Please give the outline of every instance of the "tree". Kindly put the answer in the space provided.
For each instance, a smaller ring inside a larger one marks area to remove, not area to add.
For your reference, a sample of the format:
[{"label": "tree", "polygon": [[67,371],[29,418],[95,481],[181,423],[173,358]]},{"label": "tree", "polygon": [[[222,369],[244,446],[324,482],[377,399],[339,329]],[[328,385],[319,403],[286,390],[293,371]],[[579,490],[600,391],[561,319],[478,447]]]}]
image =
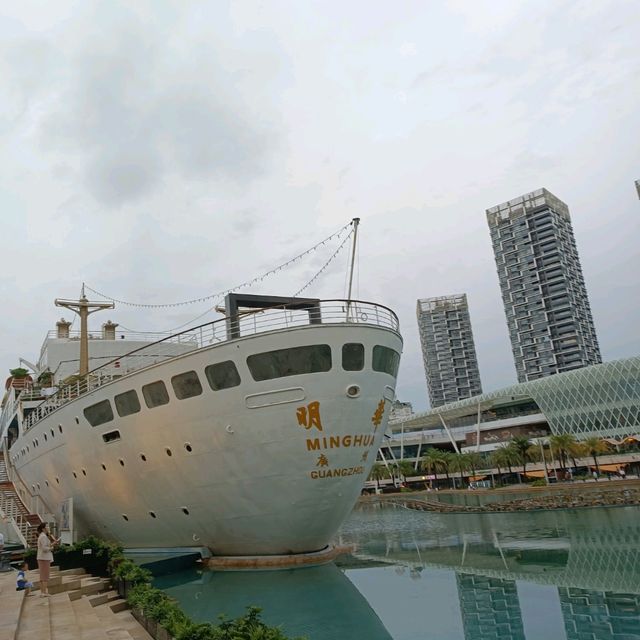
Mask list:
[{"label": "tree", "polygon": [[442,451],[443,469],[448,481],[451,481],[452,486],[455,488],[455,484],[454,480],[450,476],[450,472],[453,468],[453,459],[455,454],[451,452],[447,451]]},{"label": "tree", "polygon": [[609,451],[609,444],[595,436],[587,438],[580,443],[584,449],[585,452],[593,457],[595,467],[598,475],[600,475],[600,471],[597,459],[597,455]]},{"label": "tree", "polygon": [[469,463],[466,454],[459,453],[451,454],[451,467],[453,471],[459,472],[462,486],[463,482],[463,474],[469,467]]},{"label": "tree", "polygon": [[481,467],[483,463],[482,456],[477,452],[468,452],[464,454],[466,458],[467,464],[467,468],[470,468],[473,476],[476,476],[476,469]]},{"label": "tree", "polygon": [[572,434],[565,433],[561,434],[553,435],[548,438],[551,446],[557,453],[561,470],[565,471],[567,466],[567,456],[577,453],[576,445],[577,443],[575,438]]},{"label": "tree", "polygon": [[407,460],[403,459],[395,463],[396,470],[401,480],[406,482],[407,476],[411,475],[415,475],[415,471],[413,465]]},{"label": "tree", "polygon": [[526,467],[528,459],[527,452],[532,443],[528,438],[520,436],[515,436],[508,445],[514,451],[516,459],[523,466],[523,475],[526,479]]},{"label": "tree", "polygon": [[382,463],[376,462],[372,467],[369,476],[369,480],[375,480],[376,484],[377,491],[380,491],[379,481],[387,477],[387,470]]},{"label": "tree", "polygon": [[447,464],[443,455],[445,452],[439,449],[430,447],[421,461],[421,469],[426,470],[429,474],[433,474],[436,482],[437,482],[437,475],[438,471],[445,471]]}]

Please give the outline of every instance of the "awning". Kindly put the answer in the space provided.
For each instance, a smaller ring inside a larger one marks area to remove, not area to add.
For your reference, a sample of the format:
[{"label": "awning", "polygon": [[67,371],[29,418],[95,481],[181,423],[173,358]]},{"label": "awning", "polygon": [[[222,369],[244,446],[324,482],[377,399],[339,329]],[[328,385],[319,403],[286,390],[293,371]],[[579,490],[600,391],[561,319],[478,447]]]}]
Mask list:
[{"label": "awning", "polygon": [[[617,464],[603,464],[599,465],[600,471],[613,472],[617,473],[622,468],[626,467],[628,463],[619,463]],[[596,470],[595,465],[590,465],[590,469]]]},{"label": "awning", "polygon": [[471,482],[483,480],[487,478],[487,476],[485,475],[478,475],[474,476],[471,476],[467,479]]},{"label": "awning", "polygon": [[[546,475],[544,470],[533,470],[525,472],[526,477],[539,478],[546,478]],[[523,475],[522,472],[521,475]]]}]

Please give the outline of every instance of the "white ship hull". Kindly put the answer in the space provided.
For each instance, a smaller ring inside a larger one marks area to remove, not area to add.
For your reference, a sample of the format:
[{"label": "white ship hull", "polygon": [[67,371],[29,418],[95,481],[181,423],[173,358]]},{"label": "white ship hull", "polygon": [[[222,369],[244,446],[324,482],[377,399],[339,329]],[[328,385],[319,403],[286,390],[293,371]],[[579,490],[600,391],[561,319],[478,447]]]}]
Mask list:
[{"label": "white ship hull", "polygon": [[[15,473],[26,488],[53,509],[72,497],[76,535],[94,533],[133,548],[206,546],[216,555],[260,555],[301,553],[324,549],[352,508],[375,460],[386,425],[390,402],[394,398],[395,376],[372,368],[372,349],[378,344],[400,353],[403,345],[397,331],[379,326],[346,323],[342,324],[316,324],[264,333],[211,345],[134,372],[78,397],[37,421],[14,442],[9,455]],[[333,362],[328,372],[295,375],[255,382],[246,364],[249,355],[297,346],[330,344]],[[171,397],[169,403],[138,412],[92,427],[84,416],[84,408],[134,389],[142,399],[142,386],[160,380],[165,382]],[[211,363],[229,360],[236,363],[242,384],[216,392],[207,387],[204,369]],[[204,386],[202,394],[179,401],[171,392],[170,378],[188,371],[196,371]],[[362,371],[345,371],[341,365],[342,348],[345,343],[364,344],[365,362]],[[119,438],[105,443],[103,434],[119,431]],[[320,420],[310,418],[318,406]]]}]

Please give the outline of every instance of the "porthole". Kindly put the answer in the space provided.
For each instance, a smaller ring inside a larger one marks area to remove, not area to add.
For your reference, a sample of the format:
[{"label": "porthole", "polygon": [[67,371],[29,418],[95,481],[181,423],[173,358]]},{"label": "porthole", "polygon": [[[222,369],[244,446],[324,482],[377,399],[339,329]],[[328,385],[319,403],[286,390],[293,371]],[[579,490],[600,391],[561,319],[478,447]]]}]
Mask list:
[{"label": "porthole", "polygon": [[153,518],[157,518],[157,516],[155,512],[151,511],[149,511],[149,515]]},{"label": "porthole", "polygon": [[43,434],[45,442],[48,441],[48,437],[46,433]]},{"label": "porthole", "polygon": [[45,480],[45,486],[48,487],[49,487],[49,485],[48,480]]},{"label": "porthole", "polygon": [[181,509],[183,513],[183,514],[188,515],[189,515],[189,511],[186,507],[182,507],[182,509]]},{"label": "porthole", "polygon": [[119,462],[122,467],[126,466],[125,465],[125,463],[123,459],[119,459]]},{"label": "porthole", "polygon": [[60,484],[60,481],[58,477],[55,478],[57,484]]},{"label": "porthole", "polygon": [[123,519],[128,522],[129,520],[128,516],[126,514],[122,514]]},{"label": "porthole", "polygon": [[141,460],[145,462],[147,461],[146,455],[143,453],[141,453],[140,456]]},{"label": "porthole", "polygon": [[167,455],[167,456],[171,457],[172,456],[172,452],[170,448],[167,447],[165,450],[165,451]]},{"label": "porthole", "polygon": [[187,452],[191,453],[193,449],[192,448],[191,444],[187,442],[187,443],[184,444],[184,448],[185,448]]},{"label": "porthole", "polygon": [[42,489],[41,488],[40,484],[38,482],[37,485],[38,490]]},{"label": "porthole", "polygon": [[103,464],[101,464],[102,469],[105,471],[106,471],[106,466],[103,462]]},{"label": "porthole", "polygon": [[83,467],[82,472],[82,474],[85,476],[87,476],[86,470]]},{"label": "porthole", "polygon": [[76,415],[75,420],[76,424],[80,425],[79,424],[79,419]]},{"label": "porthole", "polygon": [[61,434],[63,433],[63,429],[61,424],[59,424],[58,427],[58,429]]},{"label": "porthole", "polygon": [[74,478],[77,479],[77,475],[75,471],[72,472]]},{"label": "porthole", "polygon": [[360,387],[357,385],[351,385],[346,388],[346,393],[349,398],[356,398],[360,396]]},{"label": "porthole", "polygon": [[50,429],[51,436],[54,437],[55,437],[55,433],[53,429]]},{"label": "porthole", "polygon": [[35,485],[32,485],[32,491],[35,493],[36,488]]}]

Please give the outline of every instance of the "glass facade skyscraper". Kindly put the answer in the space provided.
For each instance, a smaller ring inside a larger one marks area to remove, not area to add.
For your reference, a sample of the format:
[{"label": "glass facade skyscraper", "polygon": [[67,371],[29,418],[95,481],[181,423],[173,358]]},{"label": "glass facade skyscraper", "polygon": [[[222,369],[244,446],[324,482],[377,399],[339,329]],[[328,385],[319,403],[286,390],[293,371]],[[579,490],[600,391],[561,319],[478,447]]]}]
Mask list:
[{"label": "glass facade skyscraper", "polygon": [[519,383],[601,362],[601,356],[567,205],[545,189],[540,189],[486,210],[516,369]]},{"label": "glass facade skyscraper", "polygon": [[417,300],[417,317],[428,389],[431,406],[434,407],[482,393],[480,378],[468,307],[466,294],[456,295]]}]

